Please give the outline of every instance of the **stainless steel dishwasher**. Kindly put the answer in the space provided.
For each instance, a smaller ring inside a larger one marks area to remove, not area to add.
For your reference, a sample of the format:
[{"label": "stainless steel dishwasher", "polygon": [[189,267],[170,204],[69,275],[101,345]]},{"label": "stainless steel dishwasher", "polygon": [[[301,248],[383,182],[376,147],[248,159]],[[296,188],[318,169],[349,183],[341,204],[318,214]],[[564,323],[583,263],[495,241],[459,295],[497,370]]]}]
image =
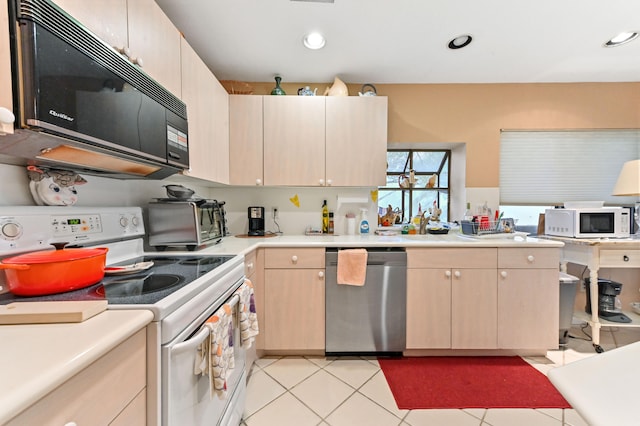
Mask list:
[{"label": "stainless steel dishwasher", "polygon": [[363,286],[342,285],[337,283],[337,269],[338,249],[329,247],[326,251],[326,296],[325,300],[326,354],[396,354],[405,350],[406,336],[406,251],[402,248],[367,248],[368,255],[365,282]]}]

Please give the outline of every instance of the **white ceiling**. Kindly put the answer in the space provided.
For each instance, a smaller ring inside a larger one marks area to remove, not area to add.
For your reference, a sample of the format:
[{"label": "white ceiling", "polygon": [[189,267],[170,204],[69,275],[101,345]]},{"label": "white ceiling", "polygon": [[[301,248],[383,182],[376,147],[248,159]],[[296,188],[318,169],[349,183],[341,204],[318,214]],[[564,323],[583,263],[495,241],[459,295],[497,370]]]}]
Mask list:
[{"label": "white ceiling", "polygon": [[[640,39],[615,48],[604,48],[602,44],[621,31],[640,31],[640,0],[337,0],[333,3],[283,0],[156,0],[219,79],[253,82],[273,81],[274,74],[282,75],[283,82],[330,82],[336,76],[349,83],[485,83],[508,82],[616,82],[640,81]],[[328,40],[323,50],[311,51],[302,46],[302,36],[313,29],[322,32]],[[475,38],[468,47],[454,51],[446,48],[450,39],[462,34],[470,34]]]}]

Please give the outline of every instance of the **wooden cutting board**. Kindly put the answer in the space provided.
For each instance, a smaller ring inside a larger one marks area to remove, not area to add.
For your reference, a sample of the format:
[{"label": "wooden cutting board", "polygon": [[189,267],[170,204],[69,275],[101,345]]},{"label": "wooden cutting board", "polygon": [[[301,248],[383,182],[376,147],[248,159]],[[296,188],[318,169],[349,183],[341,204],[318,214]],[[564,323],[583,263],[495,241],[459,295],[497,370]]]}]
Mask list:
[{"label": "wooden cutting board", "polygon": [[108,303],[106,300],[91,300],[89,301],[51,301],[29,302],[15,302],[5,305],[0,305],[0,324],[4,325],[11,324],[33,324],[56,323],[68,323],[81,322],[98,314],[106,310]]}]

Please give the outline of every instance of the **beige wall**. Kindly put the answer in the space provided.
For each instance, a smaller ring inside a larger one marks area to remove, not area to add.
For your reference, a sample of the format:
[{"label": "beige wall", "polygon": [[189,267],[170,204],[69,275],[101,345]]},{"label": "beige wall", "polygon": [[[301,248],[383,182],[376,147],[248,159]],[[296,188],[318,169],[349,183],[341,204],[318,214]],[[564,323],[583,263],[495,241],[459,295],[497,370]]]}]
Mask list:
[{"label": "beige wall", "polygon": [[[499,146],[501,129],[608,129],[640,127],[640,82],[626,83],[510,84],[466,84],[376,85],[378,95],[389,96],[389,142],[466,142],[467,147],[466,187],[499,187]],[[318,86],[318,94],[322,93],[328,84],[286,83],[282,85],[288,95],[295,95],[299,87],[310,85],[312,89]],[[276,83],[252,83],[255,95],[268,94]],[[356,95],[360,85],[349,85],[350,95]]]}]

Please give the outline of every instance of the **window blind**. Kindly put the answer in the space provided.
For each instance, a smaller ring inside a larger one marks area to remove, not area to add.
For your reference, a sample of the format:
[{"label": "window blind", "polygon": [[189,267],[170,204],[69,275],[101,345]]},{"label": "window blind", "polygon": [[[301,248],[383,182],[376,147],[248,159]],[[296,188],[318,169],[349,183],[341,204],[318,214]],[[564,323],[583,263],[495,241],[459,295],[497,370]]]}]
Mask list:
[{"label": "window blind", "polygon": [[508,205],[561,205],[566,201],[603,201],[610,205],[633,204],[638,197],[623,197],[611,195],[616,181],[623,164],[627,161],[640,158],[640,129],[628,130],[566,131],[505,131],[501,132],[500,155],[500,203]]}]

